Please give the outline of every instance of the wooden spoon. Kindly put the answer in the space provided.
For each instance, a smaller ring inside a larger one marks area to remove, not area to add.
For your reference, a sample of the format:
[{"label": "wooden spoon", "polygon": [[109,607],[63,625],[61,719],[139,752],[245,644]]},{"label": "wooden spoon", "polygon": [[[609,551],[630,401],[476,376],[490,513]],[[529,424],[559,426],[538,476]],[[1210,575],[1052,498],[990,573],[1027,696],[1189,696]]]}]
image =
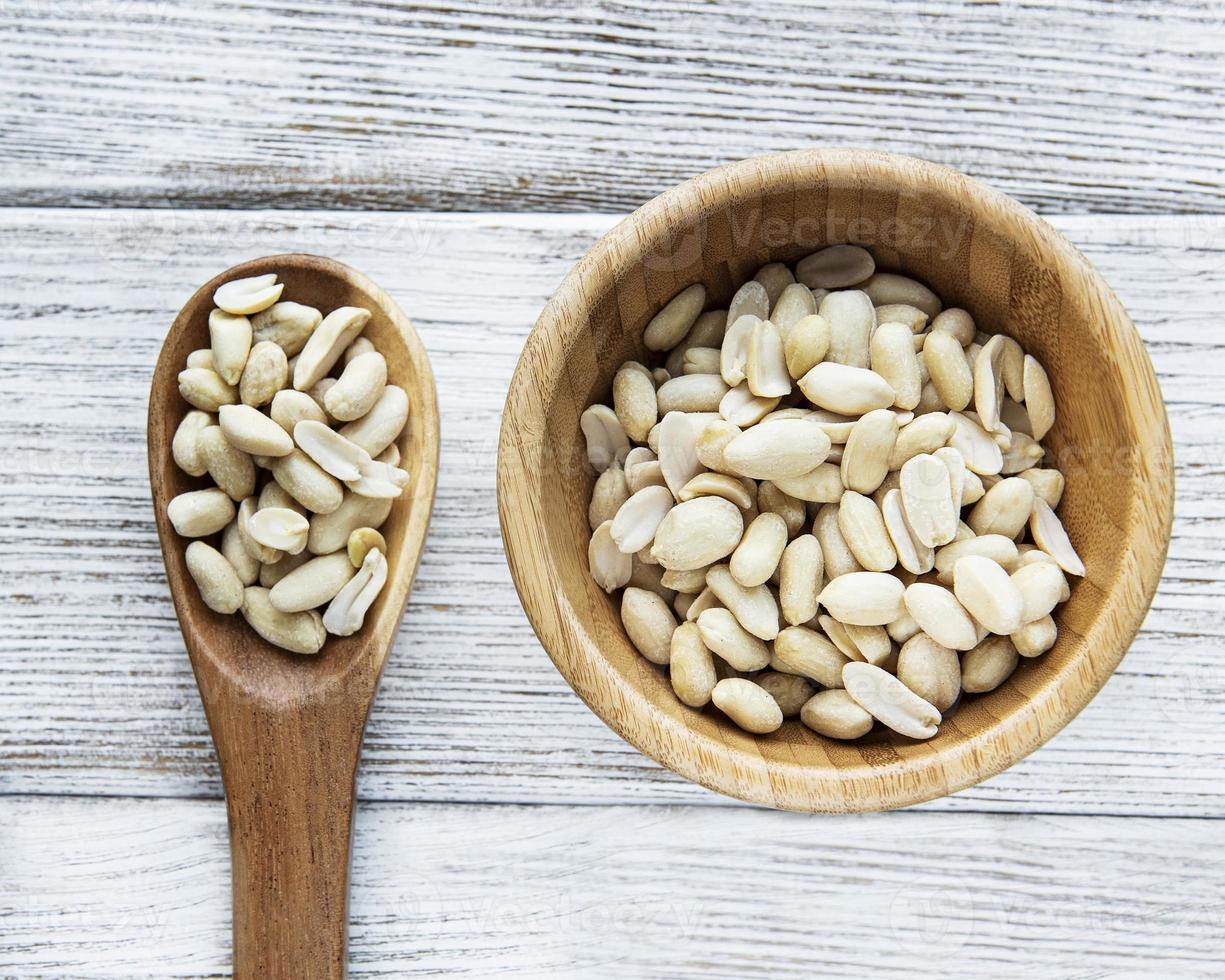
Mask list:
[{"label": "wooden spoon", "polygon": [[[232,849],[234,977],[312,979],[345,976],[347,892],[356,772],[364,729],[381,671],[403,613],[425,539],[435,491],[439,437],[435,389],[428,357],[406,315],[375,283],[341,263],[311,255],[285,254],[241,263],[201,286],[179,313],[163,345],[151,386],[148,421],[149,470],[156,520],[170,588],[218,754],[227,802]],[[186,539],[178,537],[166,516],[166,505],[177,493],[207,485],[179,471],[170,454],[173,432],[189,408],[178,393],[177,376],[191,350],[209,347],[207,322],[215,288],[225,281],[274,271],[285,284],[284,298],[316,307],[325,313],[345,304],[367,308],[374,314],[364,333],[387,358],[389,380],[406,390],[410,404],[407,427],[397,443],[412,480],[382,529],[388,543],[389,579],[358,634],[345,638],[330,636],[321,654],[311,657],[287,653],[263,641],[239,615],[223,616],[207,609],[185,567]]]}]

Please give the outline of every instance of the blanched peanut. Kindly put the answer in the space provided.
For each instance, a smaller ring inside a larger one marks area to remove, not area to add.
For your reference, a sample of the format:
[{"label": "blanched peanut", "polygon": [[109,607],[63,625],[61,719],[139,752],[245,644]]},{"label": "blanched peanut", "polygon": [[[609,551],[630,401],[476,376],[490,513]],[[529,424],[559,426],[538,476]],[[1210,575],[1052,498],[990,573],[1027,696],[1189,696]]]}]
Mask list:
[{"label": "blanched peanut", "polygon": [[776,730],[782,725],[783,715],[777,703],[766,690],[749,680],[740,678],[726,678],[718,682],[712,692],[712,702],[739,727],[752,734],[766,734]]},{"label": "blanched peanut", "polygon": [[661,415],[676,411],[693,413],[698,412],[717,412],[721,401],[730,389],[718,375],[695,374],[674,377],[659,387],[656,392],[658,411]]},{"label": "blanched peanut", "polygon": [[963,348],[969,346],[974,340],[976,333],[976,328],[973,320],[969,313],[962,309],[956,308],[951,308],[943,311],[932,320],[931,325],[932,332],[948,333],[954,337]]},{"label": "blanched peanut", "polygon": [[674,631],[670,643],[670,683],[678,698],[686,705],[697,708],[709,703],[711,695],[718,680],[712,655],[702,640],[698,626],[691,622],[684,622]]},{"label": "blanched peanut", "polygon": [[759,485],[757,497],[757,506],[760,513],[777,515],[784,521],[788,538],[799,533],[807,519],[807,512],[804,502],[785,493],[775,484],[769,481],[764,481]]},{"label": "blanched peanut", "polygon": [[887,465],[890,471],[899,469],[909,460],[918,455],[926,453],[930,454],[945,446],[952,437],[956,427],[951,417],[945,412],[933,412],[916,418],[911,422],[900,428]]},{"label": "blanched peanut", "polygon": [[167,506],[167,516],[177,533],[185,537],[204,537],[221,531],[236,515],[234,503],[224,491],[215,488],[185,492],[174,497]]},{"label": "blanched peanut", "polygon": [[686,288],[671,299],[651,320],[644,333],[644,342],[649,350],[665,350],[674,346],[684,338],[697,319],[705,302],[706,290],[702,284],[698,283]]},{"label": "blanched peanut", "polygon": [[1024,599],[1020,591],[1003,568],[991,559],[976,555],[968,555],[958,559],[954,567],[954,592],[957,599],[976,621],[991,632],[1005,636],[1020,628],[1024,620]]},{"label": "blanched peanut", "polygon": [[249,314],[256,313],[269,307],[275,303],[282,293],[283,284],[276,284],[277,274],[261,275],[228,281],[215,290],[213,298],[215,304],[222,310],[231,314]]},{"label": "blanched peanut", "polygon": [[368,526],[375,529],[380,528],[386,520],[392,507],[392,500],[384,498],[370,498],[346,492],[340,506],[330,514],[312,517],[307,547],[314,554],[328,554],[345,547],[350,534],[359,527]]},{"label": "blanched peanut", "polygon": [[896,655],[887,631],[883,626],[863,626],[851,624],[841,624],[846,639],[854,648],[858,656],[851,659],[861,660],[893,671],[891,663],[896,661]]},{"label": "blanched peanut", "polygon": [[895,407],[908,410],[916,407],[920,399],[923,381],[913,342],[913,333],[907,324],[882,322],[871,335],[870,346],[870,367],[890,384],[896,392]]},{"label": "blanched peanut", "polygon": [[826,290],[841,289],[861,283],[870,278],[875,270],[875,262],[870,252],[860,246],[848,244],[838,244],[829,246],[809,255],[797,263],[795,271],[796,279],[813,289],[821,288]]},{"label": "blanched peanut", "polygon": [[338,636],[350,636],[363,626],[365,616],[386,583],[389,568],[386,556],[381,551],[371,550],[356,573],[340,590],[330,602],[322,618],[323,625],[328,632]]},{"label": "blanched peanut", "polygon": [[960,412],[970,403],[973,392],[973,378],[969,363],[960,344],[951,333],[933,332],[928,334],[923,348],[924,360],[932,382],[945,408]]},{"label": "blanched peanut", "polygon": [[1012,582],[1023,597],[1023,613],[1021,619],[1021,624],[1027,624],[1047,616],[1061,600],[1067,585],[1062,570],[1054,563],[1038,562],[1018,568],[1011,576]]},{"label": "blanched peanut", "polygon": [[820,544],[815,536],[808,534],[797,537],[785,548],[780,563],[779,600],[784,619],[794,627],[807,622],[816,615],[818,607],[817,597],[821,586],[824,568],[824,562]]},{"label": "blanched peanut", "polygon": [[309,530],[309,521],[301,514],[288,508],[272,507],[261,507],[248,521],[248,534],[261,545],[291,554],[301,553],[305,548]]},{"label": "blanched peanut", "polygon": [[588,510],[589,522],[593,531],[606,521],[611,521],[621,506],[629,497],[630,493],[623,468],[614,461],[596,480]]},{"label": "blanched peanut", "polygon": [[238,403],[238,393],[236,388],[226,382],[216,371],[206,368],[188,368],[178,374],[177,379],[180,395],[193,407],[205,412],[216,413],[221,406]]},{"label": "blanched peanut", "polygon": [[257,407],[270,403],[277,392],[285,388],[288,380],[287,359],[281,347],[265,340],[252,347],[239,381],[239,392],[243,404]]},{"label": "blanched peanut", "polygon": [[[928,317],[926,313],[916,307],[905,304],[877,304],[876,309],[877,323],[882,325],[888,323],[902,323],[917,337],[926,326],[928,322]],[[912,349],[917,350],[921,349],[921,345]]]},{"label": "blanched peanut", "polygon": [[251,520],[257,512],[257,499],[252,496],[242,501],[237,513],[236,521],[240,540],[244,548],[251,557],[264,565],[273,564],[279,561],[283,554],[280,550],[263,544],[256,540],[252,535],[250,529]]},{"label": "blanched peanut", "polygon": [[793,717],[799,714],[804,704],[810,699],[815,689],[807,680],[799,675],[767,671],[758,675],[754,680],[762,688],[769,693],[778,705],[784,717]]},{"label": "blanched peanut", "polygon": [[788,372],[792,379],[799,380],[826,357],[830,346],[831,331],[829,322],[815,312],[802,318],[787,331],[784,346],[784,354]]},{"label": "blanched peanut", "polygon": [[774,642],[769,665],[774,670],[806,677],[828,688],[842,687],[841,670],[850,659],[821,633],[803,626],[791,626],[781,631]]},{"label": "blanched peanut", "polygon": [[794,326],[806,317],[817,313],[817,303],[811,290],[805,284],[792,282],[784,288],[772,307],[769,318],[786,341]]},{"label": "blanched peanut", "polygon": [[260,572],[260,562],[249,554],[245,547],[240,532],[237,518],[227,525],[222,535],[221,552],[234,570],[243,586],[253,585],[258,579]]},{"label": "blanched peanut", "polygon": [[238,385],[252,345],[252,327],[246,316],[231,314],[216,308],[211,313],[208,320],[214,369],[228,386]]},{"label": "blanched peanut", "polygon": [[740,479],[724,474],[709,472],[704,472],[690,479],[677,494],[677,500],[682,503],[705,496],[717,496],[729,501],[742,511],[752,507],[755,501]]},{"label": "blanched peanut", "polygon": [[353,531],[349,536],[346,547],[347,556],[354,569],[360,568],[366,556],[370,550],[378,550],[387,553],[387,545],[382,533],[370,527],[362,527]]},{"label": "blanched peanut", "polygon": [[622,597],[621,610],[622,621],[630,640],[642,655],[652,662],[660,665],[669,663],[672,634],[678,626],[668,603],[655,593],[643,589],[630,587],[625,589]]},{"label": "blanched peanut", "polygon": [[254,455],[276,457],[287,455],[293,450],[293,438],[271,418],[249,405],[228,405],[221,407],[218,417],[221,431],[229,444],[237,450]]},{"label": "blanched peanut", "polygon": [[961,688],[961,670],[959,658],[956,652],[937,643],[925,633],[918,633],[904,643],[898,657],[897,676],[909,689],[942,712],[948,709],[958,698]]},{"label": "blanched peanut", "polygon": [[290,573],[303,565],[313,557],[309,551],[304,551],[296,555],[283,555],[271,564],[260,564],[258,578],[259,585],[264,588],[271,589]]},{"label": "blanched peanut", "polygon": [[897,418],[890,410],[878,409],[863,415],[853,426],[845,446],[840,467],[841,480],[846,488],[864,494],[872,493],[881,485],[889,471],[889,463],[898,435]]},{"label": "blanched peanut", "polygon": [[840,740],[849,740],[861,737],[873,728],[874,718],[865,710],[843,689],[832,689],[818,692],[801,708],[800,719],[804,725],[821,735]]},{"label": "blanched peanut", "polygon": [[958,512],[953,500],[949,470],[943,461],[933,455],[921,454],[907,461],[902,467],[900,488],[904,513],[914,538],[918,543],[931,547],[938,547],[952,540],[956,532]]},{"label": "blanched peanut", "polygon": [[852,553],[843,536],[839,526],[839,503],[829,503],[822,506],[818,512],[813,524],[813,533],[820,543],[823,556],[826,576],[831,580],[851,572],[862,571],[862,567]]},{"label": "blanched peanut", "polygon": [[251,316],[250,320],[253,330],[253,337],[256,342],[270,341],[281,347],[288,359],[299,354],[311,335],[322,320],[322,314],[316,309],[293,302],[286,301],[277,303]]},{"label": "blanched peanut", "polygon": [[1018,559],[1017,547],[1012,539],[998,534],[986,534],[955,541],[937,550],[935,557],[935,566],[938,571],[941,584],[952,585],[954,578],[954,570],[957,560],[967,555],[978,555],[992,560],[1010,571]]},{"label": "blanched peanut", "polygon": [[[294,440],[303,453],[325,472],[336,479],[348,483],[359,480],[373,462],[369,453],[323,423],[307,419],[298,423],[293,432]],[[373,497],[378,494],[365,494]]]},{"label": "blanched peanut", "polygon": [[613,401],[615,413],[626,435],[635,442],[645,442],[650,431],[658,420],[658,406],[655,386],[649,372],[638,362],[626,362],[616,373],[613,383]]},{"label": "blanched peanut", "polygon": [[610,519],[597,527],[591,537],[588,547],[588,565],[592,578],[606,593],[610,593],[624,586],[630,581],[633,568],[633,559],[631,555],[620,550],[611,534],[613,523]]},{"label": "blanched peanut", "polygon": [[355,307],[340,307],[327,315],[312,333],[301,351],[294,369],[293,386],[300,391],[310,389],[326,376],[349,345],[364,328],[371,318],[370,311]]},{"label": "blanched peanut", "polygon": [[256,477],[255,466],[250,456],[229,444],[220,426],[210,426],[202,431],[197,438],[197,446],[200,458],[214,482],[237,503],[251,495],[254,490]]},{"label": "blanched peanut", "polygon": [[339,431],[342,436],[366,450],[372,456],[376,456],[399,437],[406,423],[408,411],[408,399],[404,390],[394,385],[387,385],[369,412],[360,419],[344,425]]},{"label": "blanched peanut", "polygon": [[770,662],[770,652],[765,642],[746,631],[727,608],[707,609],[699,615],[696,621],[703,642],[711,651],[737,670],[746,671],[760,670]]},{"label": "blanched peanut", "polygon": [[819,314],[830,326],[830,342],[826,360],[856,368],[865,369],[870,365],[869,340],[876,323],[873,304],[866,294],[858,290],[833,291],[826,296],[820,305]]},{"label": "blanched peanut", "polygon": [[771,480],[802,476],[823,461],[830,448],[830,441],[821,428],[805,420],[781,420],[759,424],[737,436],[724,448],[723,459],[739,475],[757,479]]},{"label": "blanched peanut", "polygon": [[844,541],[861,567],[870,572],[887,572],[897,565],[897,555],[885,526],[881,511],[871,498],[848,489],[843,495],[838,507],[838,525]]},{"label": "blanched peanut", "polygon": [[330,602],[355,575],[357,570],[350,561],[347,553],[340,552],[330,555],[311,558],[279,580],[271,589],[269,599],[273,607],[283,612],[298,612],[317,608]]},{"label": "blanched peanut", "polygon": [[375,350],[361,355],[350,361],[337,381],[324,395],[324,408],[331,417],[339,421],[347,422],[359,419],[370,411],[384,390],[387,377],[387,366],[384,356]]},{"label": "blanched peanut", "polygon": [[905,609],[923,631],[933,638],[937,643],[955,650],[969,650],[977,643],[978,631],[971,617],[952,592],[940,586],[929,583],[917,582],[907,587],[904,594]]},{"label": "blanched peanut", "polygon": [[1039,656],[1051,649],[1056,641],[1058,632],[1052,616],[1048,615],[1023,626],[1009,637],[1020,656],[1030,658]]},{"label": "blanched peanut", "polygon": [[910,690],[897,678],[879,667],[867,663],[851,662],[843,668],[843,680],[846,691],[864,710],[893,730],[907,737],[925,739],[934,735],[941,720],[941,714],[935,707]]},{"label": "blanched peanut", "polygon": [[706,496],[693,499],[670,507],[671,496],[665,488],[648,488],[640,493],[660,490],[659,507],[664,513],[645,542],[653,540],[652,555],[665,569],[683,571],[713,564],[732,553],[740,541],[744,530],[744,522],[740,509],[733,503],[720,497]]},{"label": "blanched peanut", "polygon": [[1034,489],[1035,495],[1043,499],[1048,506],[1053,509],[1057,507],[1060,501],[1064,490],[1065,482],[1063,475],[1058,470],[1050,469],[1031,468],[1018,474],[1017,478],[1026,480]]},{"label": "blanched peanut", "polygon": [[761,585],[750,588],[743,587],[733,578],[727,565],[715,565],[707,572],[707,584],[718,600],[730,611],[745,630],[762,640],[773,640],[779,633],[779,612],[773,593],[767,585]]},{"label": "blanched peanut", "polygon": [[878,374],[866,369],[827,361],[815,365],[798,380],[799,387],[811,402],[819,408],[845,415],[859,415],[872,410],[891,407],[896,399],[896,393],[890,384]]},{"label": "blanched peanut", "polygon": [[172,457],[181,470],[193,477],[203,476],[207,469],[207,465],[201,457],[199,450],[198,437],[205,429],[214,424],[214,417],[205,411],[194,410],[187,413],[177,428],[172,443]]},{"label": "blanched peanut", "polygon": [[1035,498],[1029,522],[1030,531],[1036,545],[1053,558],[1066,573],[1081,576],[1085,575],[1085,567],[1073,547],[1061,522],[1042,498]]},{"label": "blanched peanut", "polygon": [[307,510],[274,481],[270,481],[263,487],[258,496],[256,511],[271,508],[279,508],[291,510],[303,516],[307,516]]},{"label": "blanched peanut", "polygon": [[839,464],[825,462],[799,477],[775,480],[773,485],[791,497],[803,501],[818,503],[835,503],[839,501],[844,490]]},{"label": "blanched peanut", "polygon": [[296,500],[313,513],[324,515],[331,513],[339,508],[344,498],[342,487],[336,479],[322,469],[301,450],[295,449],[291,454],[271,460],[270,469],[278,484]]},{"label": "blanched peanut", "polygon": [[778,566],[788,539],[787,525],[781,517],[772,513],[761,513],[746,529],[729,562],[729,569],[732,576],[740,585],[747,587],[759,586],[769,580]]},{"label": "blanched peanut", "polygon": [[874,305],[903,304],[915,307],[923,311],[930,318],[934,318],[941,312],[943,305],[938,296],[922,283],[903,275],[878,271],[859,286],[870,298]]},{"label": "blanched peanut", "polygon": [[996,689],[1014,672],[1018,661],[1017,651],[1008,636],[991,636],[964,654],[961,661],[962,689],[968,693],[985,693]]},{"label": "blanched peanut", "polygon": [[326,424],[327,418],[325,413],[309,394],[286,388],[275,395],[270,407],[270,418],[291,436],[297,423],[304,420],[311,420]]},{"label": "blanched peanut", "polygon": [[884,625],[896,619],[902,613],[904,586],[895,576],[882,572],[861,571],[846,574],[831,580],[819,594],[819,601],[839,622],[856,625]]},{"label": "blanched peanut", "polygon": [[263,638],[274,645],[298,654],[314,654],[321,650],[327,635],[320,614],[314,610],[286,614],[274,608],[270,601],[269,590],[261,587],[249,587],[244,590],[242,613],[249,625]]},{"label": "blanched peanut", "polygon": [[187,569],[198,587],[203,601],[213,611],[227,615],[236,612],[243,604],[243,585],[234,569],[221,553],[202,541],[193,541],[186,549],[185,556]]}]

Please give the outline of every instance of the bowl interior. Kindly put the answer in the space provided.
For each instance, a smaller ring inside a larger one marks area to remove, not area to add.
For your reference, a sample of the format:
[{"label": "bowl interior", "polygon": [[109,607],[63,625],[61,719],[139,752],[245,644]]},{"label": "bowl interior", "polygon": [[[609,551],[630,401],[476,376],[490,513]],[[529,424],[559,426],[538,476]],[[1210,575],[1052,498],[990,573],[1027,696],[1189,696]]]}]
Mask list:
[{"label": "bowl interior", "polygon": [[[1172,484],[1169,432],[1156,379],[1133,326],[1113,294],[1076,250],[1049,226],[1010,199],[947,169],[900,156],[817,150],[759,158],[719,169],[672,190],[637,212],[602,239],[566,279],[543,313],[520,361],[505,412],[498,482],[507,555],[526,609],[546,649],[575,689],[606,722],[640,749],[689,778],[747,800],[798,810],[862,810],[909,804],[954,791],[1001,770],[1051,736],[1095,694],[1125,653],[1156,587],[1168,540]],[[1057,422],[1047,441],[1068,481],[1059,513],[1089,572],[1056,615],[1061,635],[1054,649],[1040,659],[1024,660],[1009,681],[990,695],[963,697],[932,740],[919,743],[885,731],[851,744],[823,738],[792,719],[770,737],[747,736],[711,707],[697,712],[677,702],[664,672],[637,654],[622,631],[615,602],[592,582],[587,568],[587,504],[595,477],[586,462],[578,416],[591,402],[608,402],[612,376],[626,358],[659,363],[641,342],[649,318],[681,288],[698,280],[708,286],[708,309],[725,307],[735,289],[768,261],[793,261],[826,244],[850,241],[869,247],[881,269],[912,275],[973,315],[980,328],[1013,336],[1048,369],[1057,402]]]},{"label": "bowl interior", "polygon": [[[408,319],[391,298],[367,278],[339,262],[316,256],[292,254],[262,258],[233,267],[199,288],[182,309],[163,344],[150,396],[149,433],[150,473],[157,520],[178,617],[191,655],[209,657],[232,681],[255,694],[278,698],[345,678],[357,665],[380,668],[406,603],[432,509],[437,467],[438,423],[433,379],[427,356]],[[231,279],[276,272],[285,286],[283,298],[318,308],[324,315],[343,305],[359,306],[371,310],[372,318],[362,332],[388,360],[388,381],[405,389],[409,399],[408,424],[396,443],[412,480],[381,529],[388,545],[389,581],[367,615],[365,627],[349,638],[330,636],[319,656],[305,657],[283,651],[259,638],[240,615],[222,616],[205,606],[186,570],[184,555],[188,541],[176,535],[165,516],[165,503],[179,493],[212,485],[208,477],[194,478],[180,471],[171,458],[170,442],[181,419],[191,409],[178,393],[176,377],[191,350],[209,347],[208,319],[216,286]]]}]

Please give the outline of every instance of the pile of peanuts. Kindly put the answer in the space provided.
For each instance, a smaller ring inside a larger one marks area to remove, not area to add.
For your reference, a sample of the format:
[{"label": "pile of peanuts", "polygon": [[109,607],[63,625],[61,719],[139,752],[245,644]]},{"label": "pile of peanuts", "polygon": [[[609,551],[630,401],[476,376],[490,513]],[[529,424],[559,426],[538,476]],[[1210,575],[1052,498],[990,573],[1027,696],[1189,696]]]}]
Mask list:
[{"label": "pile of peanuts", "polygon": [[662,357],[661,367],[628,361],[615,373],[611,406],[593,405],[580,418],[589,461],[598,473],[589,507],[591,576],[606,592],[622,589],[619,612],[630,641],[652,664],[667,665],[676,697],[694,709],[712,703],[746,732],[772,733],[790,716],[829,738],[852,739],[867,735],[877,722],[911,739],[929,739],[960,696],[994,690],[1012,674],[1020,657],[1037,657],[1054,646],[1058,630],[1050,613],[1071,594],[1066,576],[1086,571],[1055,512],[1065,487],[1062,473],[1042,465],[1056,406],[1043,366],[1008,336],[980,331],[967,311],[945,307],[928,287],[906,276],[878,271],[868,250],[849,244],[826,247],[790,267],[772,262],[739,288],[727,308],[704,312],[706,289],[699,283],[682,290],[646,325],[644,346]]},{"label": "pile of peanuts", "polygon": [[192,406],[176,430],[171,451],[177,466],[192,477],[208,477],[215,486],[179,494],[168,503],[167,516],[178,534],[195,540],[186,548],[186,565],[209,609],[225,614],[240,612],[257,634],[276,646],[302,655],[319,653],[329,633],[343,637],[355,633],[388,578],[387,546],[379,530],[408,482],[396,442],[406,423],[409,403],[405,390],[387,383],[387,361],[361,333],[372,316],[365,308],[341,307],[323,316],[318,309],[280,299],[284,287],[273,274],[226,282],[215,291],[209,322],[211,348],[193,351],[178,378],[180,395]]}]

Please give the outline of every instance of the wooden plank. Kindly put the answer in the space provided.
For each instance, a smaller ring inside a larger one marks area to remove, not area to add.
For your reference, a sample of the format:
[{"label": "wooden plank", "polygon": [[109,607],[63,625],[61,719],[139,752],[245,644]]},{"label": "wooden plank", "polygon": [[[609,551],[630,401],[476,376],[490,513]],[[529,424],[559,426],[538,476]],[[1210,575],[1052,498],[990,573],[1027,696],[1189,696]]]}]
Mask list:
[{"label": "wooden plank", "polygon": [[[266,212],[7,210],[1,213],[0,383],[5,409],[0,414],[0,614],[5,682],[0,688],[0,793],[219,796],[220,790],[206,727],[168,597],[148,501],[143,434],[146,387],[163,330],[197,283],[242,257],[303,248],[334,256],[368,272],[402,302],[422,334],[438,378],[444,444],[434,523],[415,592],[371,719],[360,783],[364,799],[596,803],[726,801],[671,775],[615,737],[576,699],[545,657],[521,612],[501,554],[494,495],[495,446],[501,401],[522,341],[547,295],[590,242],[612,223],[608,216],[405,215]],[[1005,774],[931,808],[1034,812],[1225,816],[1225,669],[1221,665],[1225,473],[1220,379],[1225,373],[1225,218],[1066,217],[1056,221],[1116,285],[1148,342],[1168,401],[1177,445],[1179,492],[1177,524],[1165,579],[1143,632],[1113,681],[1065,732]]]},{"label": "wooden plank", "polygon": [[473,210],[622,210],[635,207],[677,181],[734,158],[813,145],[852,145],[914,153],[966,170],[1048,212],[1220,212],[1225,210],[1225,17],[1217,0],[1011,0],[965,3],[948,0],[836,0],[818,5],[760,0],[733,4],[630,0],[580,6],[475,0],[369,5],[350,0],[235,0],[206,4],[183,0],[61,0],[2,5],[0,24],[0,203]]},{"label": "wooden plank", "polygon": [[[947,977],[1150,975],[1189,977],[1218,974],[1225,875],[1221,822],[1204,820],[918,814],[817,818],[751,809],[721,811],[700,807],[536,807],[376,804],[359,811],[354,850],[349,968],[355,976],[465,975],[707,978],[930,975],[935,961]],[[9,798],[0,801],[6,843],[0,862],[6,887],[0,893],[0,968],[5,974],[108,977],[229,975],[229,878],[224,809],[218,802]]]}]

